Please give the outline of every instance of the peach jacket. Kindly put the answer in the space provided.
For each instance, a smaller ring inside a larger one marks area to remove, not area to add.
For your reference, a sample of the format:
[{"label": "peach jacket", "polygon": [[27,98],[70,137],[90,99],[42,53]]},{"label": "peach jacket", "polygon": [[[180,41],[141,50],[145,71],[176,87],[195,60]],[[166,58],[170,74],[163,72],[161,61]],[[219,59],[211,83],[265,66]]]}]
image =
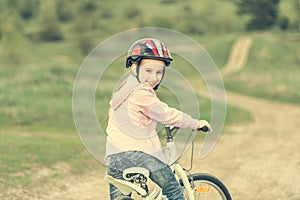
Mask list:
[{"label": "peach jacket", "polygon": [[152,88],[138,82],[136,78],[131,75],[126,80],[126,82],[119,90],[114,93],[110,102],[109,117],[106,132],[107,132],[106,151],[106,156],[126,151],[142,151],[151,155],[163,161],[165,161],[160,141],[156,131],[156,127],[158,122],[168,125],[173,126],[197,129],[199,121],[184,113],[176,109],[168,107],[168,105],[160,101],[157,97],[155,92]]}]

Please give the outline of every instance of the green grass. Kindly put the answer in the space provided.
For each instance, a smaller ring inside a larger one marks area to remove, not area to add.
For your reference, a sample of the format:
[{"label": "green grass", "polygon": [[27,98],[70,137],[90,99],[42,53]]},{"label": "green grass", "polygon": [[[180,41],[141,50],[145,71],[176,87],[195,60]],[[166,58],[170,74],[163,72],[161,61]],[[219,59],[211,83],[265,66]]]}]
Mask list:
[{"label": "green grass", "polygon": [[28,43],[27,50],[24,54],[24,59],[22,64],[16,66],[10,64],[0,67],[0,101],[4,108],[0,110],[1,117],[0,119],[1,127],[5,128],[20,129],[56,131],[61,130],[74,130],[74,126],[72,120],[72,99],[73,83],[82,58],[78,52],[73,50],[76,46],[67,41],[60,43]]},{"label": "green grass", "polygon": [[287,102],[300,105],[300,95],[299,91],[300,87],[300,45],[300,41],[288,41],[285,36],[280,34],[262,33],[249,35],[255,40],[251,49],[249,59],[244,69],[240,72],[227,77],[225,79],[226,88],[230,90],[249,95],[277,101]]},{"label": "green grass", "polygon": [[[57,176],[66,177],[71,174],[81,174],[89,170],[95,169],[100,166],[100,163],[90,156],[82,145],[76,133],[72,134],[65,134],[63,135],[55,133],[43,132],[45,133],[29,132],[23,132],[1,131],[0,136],[0,151],[1,155],[0,160],[0,170],[1,182],[5,180],[5,184],[0,186],[0,190],[2,191],[7,187],[13,187],[17,185],[24,187],[32,187],[37,184],[41,185],[46,183],[47,179],[53,178]],[[44,168],[49,169],[49,174],[44,177],[39,177],[39,171]],[[64,164],[65,167],[59,168],[55,166],[60,163]],[[67,170],[67,173],[62,172]]]}]

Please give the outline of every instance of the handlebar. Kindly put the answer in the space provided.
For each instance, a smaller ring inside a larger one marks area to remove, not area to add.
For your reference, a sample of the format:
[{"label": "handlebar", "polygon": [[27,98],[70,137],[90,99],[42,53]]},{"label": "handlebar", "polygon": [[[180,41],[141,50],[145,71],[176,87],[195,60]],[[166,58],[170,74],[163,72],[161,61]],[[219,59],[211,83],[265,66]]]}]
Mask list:
[{"label": "handlebar", "polygon": [[[169,141],[173,141],[174,139],[174,133],[181,128],[177,127],[172,127],[172,128],[169,126],[165,126],[166,134],[166,140]],[[210,131],[208,127],[207,126],[203,126],[203,127],[196,129],[199,131],[205,132],[209,132]]]},{"label": "handlebar", "polygon": [[208,127],[207,126],[203,126],[203,127],[196,129],[199,131],[205,132],[209,132],[210,131]]},{"label": "handlebar", "polygon": [[166,136],[167,143],[168,142],[170,142],[174,140],[174,135],[173,135],[176,130],[179,130],[179,127],[172,127],[172,128],[169,126],[165,126]]}]

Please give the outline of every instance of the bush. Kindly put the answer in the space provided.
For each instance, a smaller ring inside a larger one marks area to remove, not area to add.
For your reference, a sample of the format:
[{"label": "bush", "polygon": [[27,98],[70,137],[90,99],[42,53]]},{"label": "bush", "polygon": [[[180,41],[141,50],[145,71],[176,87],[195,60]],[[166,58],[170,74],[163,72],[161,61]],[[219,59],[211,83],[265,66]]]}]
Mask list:
[{"label": "bush", "polygon": [[251,17],[246,26],[247,30],[265,30],[271,28],[276,22],[278,18],[279,6],[279,4],[280,0],[251,0],[253,1],[245,0],[239,0],[235,2],[238,7],[238,14],[241,15],[248,15]]},{"label": "bush", "polygon": [[45,25],[39,33],[39,38],[45,41],[58,41],[63,39],[63,34],[58,23],[53,21],[46,24]]},{"label": "bush", "polygon": [[24,0],[19,2],[21,3],[20,6],[19,11],[22,18],[26,19],[34,17],[37,13],[39,4],[38,1],[39,0]]},{"label": "bush", "polygon": [[38,34],[38,37],[43,40],[46,41],[55,41],[62,40],[63,38],[63,33],[60,27],[60,25],[56,15],[56,11],[55,2],[50,1],[46,1],[42,6],[41,10],[41,14],[42,14],[40,23],[41,28]]},{"label": "bush", "polygon": [[90,37],[87,33],[83,33],[85,34],[80,35],[78,41],[79,49],[82,55],[86,55],[92,50],[93,46],[93,43],[91,35]]},{"label": "bush", "polygon": [[279,17],[278,24],[282,31],[283,30],[284,31],[288,29],[289,25],[289,19],[286,17],[281,17],[280,19]]},{"label": "bush", "polygon": [[125,10],[125,14],[123,15],[125,15],[127,19],[132,19],[140,16],[141,12],[137,7],[131,6],[130,8]]},{"label": "bush", "polygon": [[69,1],[60,0],[57,2],[56,9],[56,13],[58,20],[64,22],[68,22],[72,20],[74,15],[73,12],[73,7]]},{"label": "bush", "polygon": [[95,0],[89,0],[87,1],[82,1],[80,6],[80,10],[82,11],[86,11],[89,12],[95,10],[97,8],[97,4]]},{"label": "bush", "polygon": [[87,54],[92,50],[93,44],[92,40],[92,36],[89,35],[89,31],[91,30],[90,24],[89,24],[82,18],[78,18],[74,20],[73,27],[75,32],[76,32],[78,40],[77,41],[79,49],[82,55],[86,55]]}]

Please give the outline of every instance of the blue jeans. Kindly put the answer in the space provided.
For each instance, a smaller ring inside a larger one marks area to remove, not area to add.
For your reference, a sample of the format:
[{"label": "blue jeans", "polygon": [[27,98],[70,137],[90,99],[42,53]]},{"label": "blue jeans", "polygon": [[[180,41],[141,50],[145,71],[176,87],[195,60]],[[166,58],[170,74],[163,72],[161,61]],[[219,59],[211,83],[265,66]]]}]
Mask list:
[{"label": "blue jeans", "polygon": [[[107,156],[106,160],[107,170],[109,175],[115,178],[123,179],[122,174],[125,168],[136,167],[142,167],[148,169],[150,172],[150,177],[152,181],[159,185],[162,189],[163,194],[167,196],[169,200],[184,200],[182,188],[176,179],[174,174],[168,165],[156,158],[150,155],[140,151],[127,151]],[[113,200],[118,197],[124,195],[113,185],[111,183],[109,187],[110,191],[110,199]]]}]

